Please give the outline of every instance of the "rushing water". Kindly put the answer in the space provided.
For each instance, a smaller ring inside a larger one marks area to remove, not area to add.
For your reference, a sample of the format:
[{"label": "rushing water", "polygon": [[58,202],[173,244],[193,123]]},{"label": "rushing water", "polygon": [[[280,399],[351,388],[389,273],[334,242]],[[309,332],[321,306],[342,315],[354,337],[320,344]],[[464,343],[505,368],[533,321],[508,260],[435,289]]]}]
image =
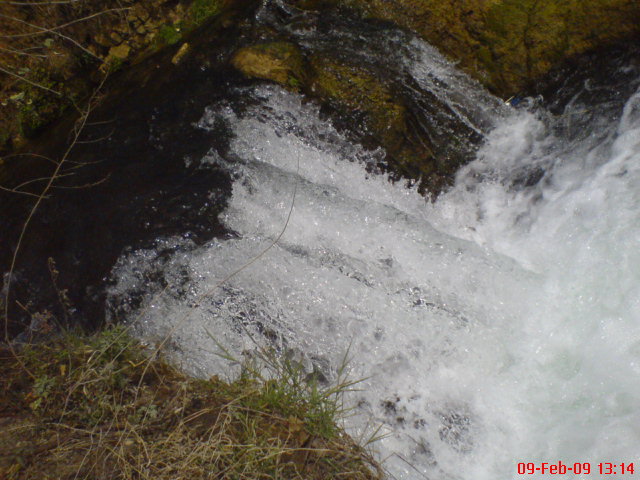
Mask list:
[{"label": "rushing water", "polygon": [[[348,349],[351,378],[364,378],[361,391],[348,394],[357,415],[347,420],[347,428],[357,436],[369,424],[383,424],[387,436],[375,445],[394,478],[445,480],[488,480],[521,478],[516,473],[517,462],[631,462],[640,457],[640,90],[620,105],[612,104],[588,112],[577,94],[560,118],[539,110],[508,110],[465,78],[426,45],[414,44],[415,53],[405,64],[416,82],[449,103],[465,124],[488,135],[475,160],[459,172],[455,187],[431,204],[412,189],[366,170],[385,154],[352,144],[301,97],[272,86],[245,89],[253,105],[239,109],[229,100],[210,105],[198,125],[205,130],[224,122],[234,133],[229,152],[210,151],[200,162],[203,171],[213,165],[230,170],[235,178],[232,198],[221,219],[236,235],[197,248],[184,237],[158,239],[156,248],[127,252],[114,269],[109,304],[111,318],[128,319],[142,338],[152,343],[171,333],[171,350],[185,369],[202,376],[230,371],[228,362],[220,357],[212,336],[239,358],[262,345],[272,347],[331,379]],[[218,287],[218,283],[269,247],[282,231],[291,210],[291,218],[280,241],[251,265]]]}]

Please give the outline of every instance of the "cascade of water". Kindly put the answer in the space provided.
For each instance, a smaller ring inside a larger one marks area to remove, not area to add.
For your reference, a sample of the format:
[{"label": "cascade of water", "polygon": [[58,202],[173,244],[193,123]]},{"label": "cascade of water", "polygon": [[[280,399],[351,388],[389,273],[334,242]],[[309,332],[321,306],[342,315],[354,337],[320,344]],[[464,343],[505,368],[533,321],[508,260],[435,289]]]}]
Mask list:
[{"label": "cascade of water", "polygon": [[[224,121],[236,134],[225,159],[213,149],[200,162],[204,170],[211,164],[229,169],[235,177],[233,195],[222,220],[237,236],[195,248],[186,238],[159,238],[156,248],[124,254],[114,270],[109,305],[111,318],[127,319],[141,338],[153,343],[188,313],[188,321],[172,334],[175,359],[193,373],[204,376],[229,371],[229,365],[216,354],[210,333],[239,357],[262,345],[296,357],[309,369],[331,379],[347,348],[352,355],[351,376],[367,379],[349,399],[358,413],[347,425],[355,433],[370,420],[383,423],[390,434],[377,445],[395,478],[487,480],[516,477],[517,462],[629,462],[640,454],[640,381],[640,281],[640,213],[640,92],[629,99],[619,117],[592,135],[562,136],[557,124],[542,114],[503,111],[496,100],[479,91],[470,93],[465,104],[458,89],[477,88],[439,58],[426,63],[435,53],[422,45],[411,71],[416,82],[452,104],[452,109],[481,132],[489,129],[487,112],[496,112],[497,122],[474,161],[459,173],[455,188],[430,205],[415,191],[365,171],[364,164],[376,162],[381,152],[371,152],[351,143],[327,121],[320,119],[318,108],[277,87],[256,87],[246,91],[256,102],[240,111],[227,101],[210,106],[199,123],[204,130]],[[265,248],[281,231],[297,187],[293,217],[281,241],[255,264],[200,302],[200,295]]]}]

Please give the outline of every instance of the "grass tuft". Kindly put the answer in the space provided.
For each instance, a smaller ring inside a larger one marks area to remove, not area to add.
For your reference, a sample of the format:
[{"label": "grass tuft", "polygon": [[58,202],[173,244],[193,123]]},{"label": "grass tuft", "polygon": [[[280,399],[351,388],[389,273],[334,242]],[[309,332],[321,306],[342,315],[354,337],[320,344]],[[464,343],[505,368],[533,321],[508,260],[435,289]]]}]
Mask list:
[{"label": "grass tuft", "polygon": [[305,378],[303,369],[293,362],[276,360],[272,355],[245,367],[237,381],[225,382],[216,377],[206,381],[187,377],[160,359],[150,360],[146,351],[119,326],[90,336],[68,333],[41,344],[25,345],[17,351],[19,359],[7,350],[0,351],[0,478],[17,479],[178,479],[380,479],[382,475],[380,468],[366,451],[345,434],[337,424],[342,411],[340,395],[353,384],[342,380],[333,386],[322,387],[312,379]]},{"label": "grass tuft", "polygon": [[204,23],[208,19],[221,12],[222,4],[222,0],[194,0],[189,9],[189,17],[194,26],[198,26]]}]

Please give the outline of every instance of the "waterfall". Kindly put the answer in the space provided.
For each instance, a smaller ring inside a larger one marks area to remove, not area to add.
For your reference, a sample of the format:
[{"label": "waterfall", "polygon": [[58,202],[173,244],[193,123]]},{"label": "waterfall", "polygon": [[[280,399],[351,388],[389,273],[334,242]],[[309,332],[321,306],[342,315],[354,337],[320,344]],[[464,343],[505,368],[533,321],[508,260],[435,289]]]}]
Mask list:
[{"label": "waterfall", "polygon": [[[234,134],[227,153],[212,148],[198,163],[203,172],[212,166],[226,168],[234,177],[233,194],[221,220],[234,234],[198,247],[186,236],[158,238],[154,248],[126,251],[113,270],[108,305],[110,319],[128,321],[141,339],[152,344],[170,333],[169,352],[188,372],[205,377],[238,369],[220,356],[212,336],[239,359],[262,347],[270,347],[331,380],[348,350],[350,378],[364,380],[346,399],[355,410],[345,426],[354,435],[366,434],[368,424],[382,424],[385,437],[374,445],[389,471],[398,479],[481,480],[516,478],[518,462],[632,462],[640,453],[640,210],[640,90],[620,104],[592,110],[577,96],[561,115],[551,115],[542,107],[513,111],[480,89],[424,43],[415,41],[404,62],[412,81],[448,103],[460,120],[486,137],[474,160],[459,172],[454,187],[432,204],[402,182],[394,183],[365,167],[378,163],[385,152],[366,150],[337,130],[316,105],[276,86],[243,87],[241,93],[252,101],[240,108],[229,99],[208,106],[197,126],[207,130],[224,123]],[[218,287],[219,282],[269,247],[280,234],[291,211],[291,218],[281,239],[253,264]]]}]

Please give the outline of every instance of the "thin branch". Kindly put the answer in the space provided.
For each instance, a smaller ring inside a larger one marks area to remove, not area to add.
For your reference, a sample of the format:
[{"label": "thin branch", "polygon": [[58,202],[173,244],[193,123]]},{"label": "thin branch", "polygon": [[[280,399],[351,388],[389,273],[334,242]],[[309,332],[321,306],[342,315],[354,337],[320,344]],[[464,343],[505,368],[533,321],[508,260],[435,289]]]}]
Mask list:
[{"label": "thin branch", "polygon": [[7,35],[0,35],[1,37],[8,38],[14,38],[32,36],[47,33],[57,33],[56,30],[59,30],[74,24],[82,22],[110,12],[119,11],[130,10],[132,7],[123,7],[119,8],[115,8],[102,11],[59,25],[49,28],[42,27],[14,17],[0,14],[1,17],[27,25],[41,31],[21,34]]},{"label": "thin branch", "polygon": [[34,82],[20,75],[5,69],[2,67],[0,67],[0,71],[15,77],[36,87],[45,90],[54,94],[61,97],[62,93],[51,89],[49,88]]},{"label": "thin branch", "polygon": [[[23,225],[14,250],[9,269],[6,275],[6,290],[4,298],[4,329],[5,339],[15,357],[15,352],[9,337],[9,305],[11,289],[11,283],[17,263],[17,259],[21,249],[27,230],[39,207],[51,189],[54,182],[59,176],[63,166],[75,145],[90,114],[94,106],[93,103],[108,76],[106,74],[100,84],[90,97],[85,111],[80,122],[80,128],[76,130],[75,137],[61,158],[52,175],[31,209]],[[32,375],[23,363],[22,366],[28,374]]]},{"label": "thin branch", "polygon": [[39,197],[39,195],[14,189],[11,189],[0,185],[0,190],[11,193],[19,194],[28,196]]},{"label": "thin branch", "polygon": [[101,121],[91,122],[86,124],[86,126],[93,126],[107,124],[115,122],[116,120],[114,117],[113,119]]},{"label": "thin branch", "polygon": [[12,48],[4,48],[0,46],[0,50],[11,53],[17,55],[31,56],[35,57],[46,58],[47,56],[48,55],[41,54],[29,53],[26,51],[27,49],[23,50],[23,51],[11,49]]},{"label": "thin branch", "polygon": [[[41,178],[37,178],[26,181],[13,188],[17,190],[32,183],[35,183],[41,181],[47,181],[51,178],[49,177],[39,177]],[[61,174],[57,175],[58,178],[71,175],[74,173],[69,173],[67,174]]]},{"label": "thin branch", "polygon": [[16,153],[8,155],[7,155],[1,158],[5,159],[24,156],[30,157],[29,156],[46,160],[54,164],[54,165],[58,165],[59,162],[47,156],[39,154],[31,153]]},{"label": "thin branch", "polygon": [[81,144],[89,144],[98,143],[108,139],[112,136],[115,131],[114,127],[108,134],[98,138],[89,140],[79,141],[76,143]]},{"label": "thin branch", "polygon": [[78,186],[55,186],[52,188],[63,189],[81,189],[90,188],[101,184],[108,180],[111,176],[110,172],[109,174],[100,180],[99,180],[95,182],[82,185]]}]

